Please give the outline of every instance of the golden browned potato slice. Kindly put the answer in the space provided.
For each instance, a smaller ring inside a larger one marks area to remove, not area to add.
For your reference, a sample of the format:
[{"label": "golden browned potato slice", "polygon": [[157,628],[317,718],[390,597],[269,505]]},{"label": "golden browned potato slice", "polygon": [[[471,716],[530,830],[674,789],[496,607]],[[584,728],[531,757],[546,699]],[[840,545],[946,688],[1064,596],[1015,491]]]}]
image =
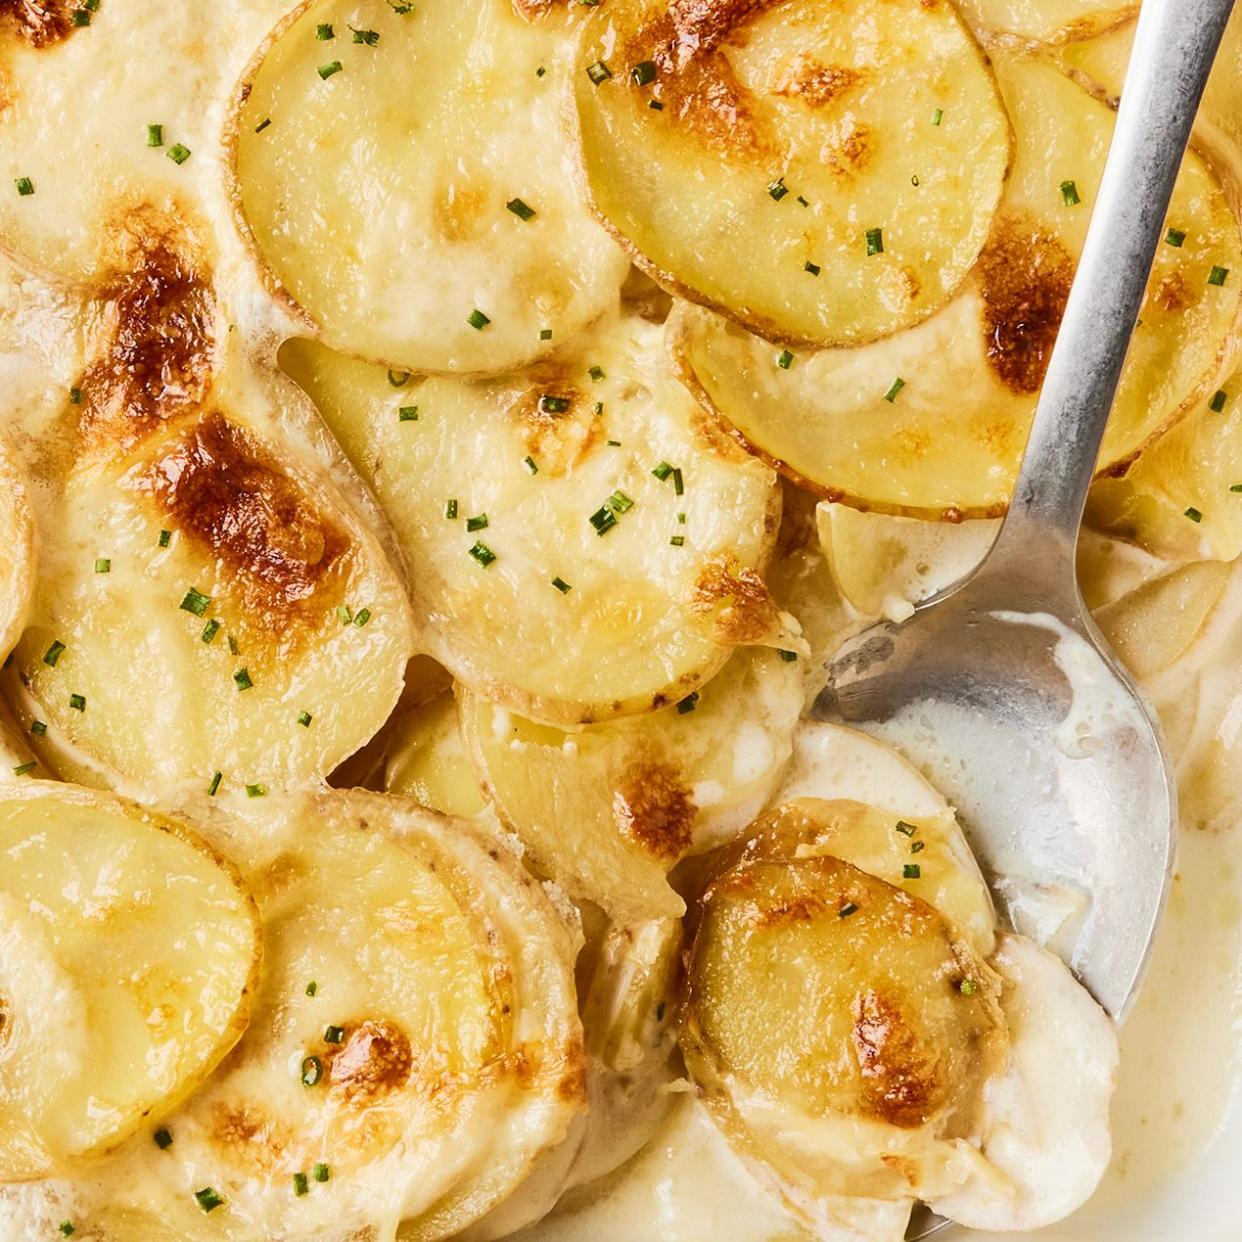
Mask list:
[{"label": "golden browned potato slice", "polygon": [[469,751],[500,815],[521,838],[536,866],[577,898],[594,901],[619,920],[681,914],[685,905],[667,882],[667,872],[686,854],[713,846],[744,828],[767,801],[787,760],[803,697],[798,664],[773,651],[757,648],[739,652],[712,681],[677,704],[648,715],[593,725],[572,733],[531,722],[468,692],[462,698],[463,729]]},{"label": "golden browned potato slice", "polygon": [[[333,792],[249,803],[247,822],[211,823],[243,848],[262,914],[265,966],[251,1026],[229,1060],[180,1111],[164,1119],[169,1141],[162,1150],[148,1138],[127,1152],[130,1178],[100,1176],[97,1193],[113,1212],[149,1212],[154,1200],[173,1237],[354,1236],[382,1221],[410,1241],[454,1236],[514,1190],[542,1151],[560,1141],[584,1106],[584,1053],[571,972],[578,939],[498,837],[381,794]],[[203,1191],[222,1201],[204,1217]]]},{"label": "golden browned potato slice", "polygon": [[706,5],[680,0],[613,0],[597,8],[583,28],[573,78],[587,182],[595,208],[649,273],[676,292],[724,312],[771,339],[828,346],[872,341],[925,319],[951,296],[976,260],[992,223],[1010,158],[1010,128],[985,58],[952,4],[897,0],[824,0],[758,5],[731,0]]},{"label": "golden browned potato slice", "polygon": [[[863,349],[790,355],[697,307],[680,313],[675,331],[685,365],[707,403],[755,450],[830,500],[891,514],[932,518],[990,517],[1004,510],[1083,239],[1114,123],[1110,109],[1043,59],[998,52],[993,59],[1016,132],[1016,159],[997,220],[978,263],[961,294],[927,323]],[[1123,465],[1182,414],[1210,396],[1227,366],[1242,287],[1242,242],[1221,181],[1200,156],[1192,152],[1185,159],[1167,220],[1177,244],[1161,245],[1100,458],[1101,470]]]},{"label": "golden browned potato slice", "polygon": [[563,724],[604,719],[680,701],[721,667],[736,644],[796,646],[760,577],[776,533],[780,497],[772,472],[717,435],[667,368],[659,326],[622,318],[544,364],[491,381],[404,377],[302,341],[283,349],[281,363],[307,391],[392,520],[409,565],[412,596],[427,650],[470,688],[527,716]]},{"label": "golden browned potato slice", "polygon": [[959,0],[959,9],[985,41],[997,40],[1006,43],[1015,41],[1061,44],[1070,40],[1087,38],[1125,22],[1136,14],[1139,6],[1130,0]]},{"label": "golden browned potato slice", "polygon": [[182,825],[113,797],[41,782],[0,784],[0,1181],[18,1181],[60,1172],[74,1159],[117,1143],[152,1117],[164,1114],[200,1083],[238,1040],[246,1026],[259,963],[257,911],[233,869]]},{"label": "golden browned potato slice", "polygon": [[8,440],[0,430],[0,659],[6,657],[14,646],[23,627],[35,586],[35,528],[24,479]]},{"label": "golden browned potato slice", "polygon": [[985,1080],[1004,1063],[1007,1041],[997,976],[948,920],[922,899],[832,855],[801,856],[794,840],[778,832],[718,875],[703,895],[688,973],[682,1044],[690,1074],[705,1091],[708,1106],[732,1140],[772,1169],[781,1181],[808,1196],[837,1193],[898,1200],[954,1184],[950,1166],[981,1159],[965,1140],[977,1125]]},{"label": "golden browned potato slice", "polygon": [[409,798],[426,807],[452,815],[471,816],[483,810],[487,805],[462,738],[457,703],[452,691],[448,691],[427,703],[403,712],[393,724],[384,766],[383,786],[388,792]]},{"label": "golden browned potato slice", "polygon": [[276,28],[241,85],[231,138],[239,219],[279,288],[333,347],[411,369],[494,373],[530,361],[614,305],[629,265],[580,197],[563,108],[570,16],[561,9],[533,26],[517,16],[508,0],[419,7],[376,0],[310,0]]},{"label": "golden browned potato slice", "polygon": [[[190,369],[178,403],[161,397],[148,407],[141,377],[184,360],[138,333],[132,318],[120,317],[115,341],[83,378],[81,405],[69,404],[55,429],[57,452],[77,442],[78,451],[40,498],[38,515],[44,564],[27,627],[5,676],[5,690],[47,765],[102,784],[123,777],[145,788],[183,783],[224,793],[311,780],[326,774],[377,730],[396,701],[414,638],[403,584],[381,547],[319,468],[284,441],[269,439],[265,425],[302,397],[284,377],[230,349],[215,380]],[[111,374],[105,365],[137,353],[137,371]]]}]

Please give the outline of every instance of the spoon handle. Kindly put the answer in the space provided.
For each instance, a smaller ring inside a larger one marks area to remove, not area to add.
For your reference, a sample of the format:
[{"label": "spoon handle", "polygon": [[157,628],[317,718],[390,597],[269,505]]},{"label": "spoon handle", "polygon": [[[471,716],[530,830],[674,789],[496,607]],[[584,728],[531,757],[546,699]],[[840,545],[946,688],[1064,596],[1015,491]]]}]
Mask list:
[{"label": "spoon handle", "polygon": [[[982,573],[1015,576],[1046,596],[1063,599],[1068,589],[1077,603],[1073,557],[1088,488],[1165,219],[1166,213],[1193,119],[1234,0],[1147,0],[1142,6],[1113,138],[1086,241],[1045,378],[1007,518]],[[1227,278],[1242,281],[1242,271]]]}]

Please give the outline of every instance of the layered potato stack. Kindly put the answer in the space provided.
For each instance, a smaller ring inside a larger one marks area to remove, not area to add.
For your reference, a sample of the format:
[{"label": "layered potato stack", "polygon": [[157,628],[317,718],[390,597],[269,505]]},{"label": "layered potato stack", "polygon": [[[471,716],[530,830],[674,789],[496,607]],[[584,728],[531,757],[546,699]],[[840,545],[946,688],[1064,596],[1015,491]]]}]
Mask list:
[{"label": "layered potato stack", "polygon": [[[197,8],[148,0],[0,1],[0,1234],[14,1240],[502,1238],[604,1196],[676,1109],[701,1109],[781,1212],[787,1237],[899,1239],[917,1199],[978,1228],[1037,1228],[1086,1199],[1104,1170],[1116,1037],[1053,955],[1002,929],[951,807],[897,756],[847,730],[802,721],[835,644],[881,615],[897,616],[982,556],[1006,504],[1107,154],[1136,5],[1026,0],[237,0]],[[1229,39],[1180,177],[1091,495],[1083,588],[1130,666],[1152,677],[1182,658],[1227,597],[1242,539],[1242,388],[1234,376],[1242,298],[1238,187],[1242,26]],[[1040,1007],[1055,1002],[1071,1041],[1057,1054],[1079,1095],[1069,1115],[1014,1110],[1050,1062]],[[1042,1159],[1047,1133],[1078,1135],[1067,1167]]]}]

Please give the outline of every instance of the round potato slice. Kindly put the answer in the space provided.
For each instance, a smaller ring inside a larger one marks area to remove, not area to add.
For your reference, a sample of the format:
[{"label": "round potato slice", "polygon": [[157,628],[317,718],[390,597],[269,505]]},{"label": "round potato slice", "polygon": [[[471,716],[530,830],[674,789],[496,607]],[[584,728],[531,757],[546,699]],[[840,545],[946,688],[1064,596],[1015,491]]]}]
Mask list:
[{"label": "round potato slice", "polygon": [[1071,40],[1087,38],[1125,22],[1136,15],[1139,4],[1126,0],[958,0],[958,8],[986,43],[996,39],[1008,42],[1018,40],[1049,44],[1062,44]]},{"label": "round potato slice", "polygon": [[[567,725],[643,711],[682,699],[723,665],[734,645],[752,643],[797,647],[760,577],[776,532],[780,495],[772,472],[709,429],[689,395],[667,371],[659,327],[634,318],[603,325],[591,339],[545,364],[492,381],[409,377],[341,356],[313,343],[295,342],[282,349],[281,364],[310,394],[358,470],[369,481],[392,522],[408,562],[414,604],[427,651],[476,692],[534,718]],[[549,635],[568,633],[574,641],[549,641]]]},{"label": "round potato slice", "polygon": [[115,798],[63,786],[30,782],[0,785],[0,1169],[0,1181],[24,1180],[58,1171],[67,1162],[117,1143],[152,1116],[165,1113],[202,1081],[246,1028],[259,960],[257,911],[234,871],[183,826]]},{"label": "round potato slice", "polygon": [[147,1140],[127,1153],[134,1181],[99,1178],[99,1193],[114,1211],[147,1209],[154,1197],[175,1235],[237,1238],[360,1236],[375,1228],[417,1242],[455,1235],[514,1190],[543,1150],[559,1142],[584,1107],[584,1054],[571,974],[577,939],[500,839],[395,798],[354,791],[248,803],[247,822],[212,826],[238,836],[262,913],[265,966],[251,1027],[227,1063],[182,1109],[165,1120],[169,1141],[163,1149]]},{"label": "round potato slice", "polygon": [[100,782],[124,777],[146,789],[183,783],[222,793],[302,782],[325,775],[380,727],[397,698],[413,639],[408,605],[400,578],[380,547],[329,482],[285,443],[270,440],[256,424],[264,409],[299,398],[284,378],[236,359],[216,381],[207,409],[156,423],[143,440],[132,444],[133,419],[87,421],[93,447],[67,468],[57,491],[40,504],[44,567],[26,629],[7,673],[6,691],[42,757],[57,771],[62,758],[75,771],[94,765]]},{"label": "round potato slice", "polygon": [[985,59],[952,4],[897,0],[826,0],[758,5],[729,0],[708,6],[680,0],[614,0],[597,9],[583,28],[573,77],[587,182],[596,209],[651,275],[684,296],[720,310],[771,339],[829,346],[872,341],[926,318],[949,298],[979,255],[999,200],[1010,157],[1009,125]]},{"label": "round potato slice", "polygon": [[[1015,165],[990,237],[962,293],[926,323],[867,348],[800,354],[780,350],[722,318],[694,307],[681,311],[674,329],[685,370],[709,408],[716,410],[746,444],[822,497],[866,510],[934,519],[995,516],[1004,511],[1085,233],[1115,120],[1111,110],[1045,60],[998,52],[993,63],[1017,133]],[[1210,396],[1227,364],[1242,291],[1242,239],[1221,182],[1199,154],[1186,155],[1168,216],[1172,242],[1161,245],[1098,463],[1102,471],[1119,469],[1181,415]]]},{"label": "round potato slice", "polygon": [[280,290],[334,348],[419,370],[497,372],[532,360],[615,304],[629,265],[592,216],[577,191],[573,152],[562,113],[569,16],[559,11],[534,26],[521,19],[506,0],[424,7],[376,0],[310,0],[277,27],[243,81],[230,137],[239,221]]},{"label": "round potato slice", "polygon": [[745,827],[766,802],[787,760],[802,702],[802,679],[796,663],[766,648],[740,651],[711,682],[676,705],[645,716],[591,725],[573,734],[531,722],[466,691],[462,697],[462,722],[468,748],[499,814],[521,838],[536,866],[577,898],[593,901],[619,920],[682,914],[685,905],[667,882],[667,872],[686,854],[711,847]]},{"label": "round potato slice", "polygon": [[35,529],[24,480],[7,438],[0,431],[0,660],[7,656],[17,641],[33,596],[35,580]]},{"label": "round potato slice", "polygon": [[448,691],[427,703],[404,712],[393,725],[384,767],[383,784],[388,792],[411,799],[426,807],[452,815],[471,816],[483,811],[487,805],[463,741],[457,703],[452,691]]}]

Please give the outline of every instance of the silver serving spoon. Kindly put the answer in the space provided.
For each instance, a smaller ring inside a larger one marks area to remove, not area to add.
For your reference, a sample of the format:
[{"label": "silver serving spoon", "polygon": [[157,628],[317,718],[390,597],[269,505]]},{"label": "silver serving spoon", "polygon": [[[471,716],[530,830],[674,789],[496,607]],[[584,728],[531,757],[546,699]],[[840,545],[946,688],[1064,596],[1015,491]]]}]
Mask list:
[{"label": "silver serving spoon", "polygon": [[1111,149],[1082,256],[1049,366],[1007,518],[988,557],[973,575],[924,603],[902,625],[882,624],[856,637],[836,656],[813,714],[854,724],[892,743],[926,772],[956,806],[1004,918],[1063,955],[1101,1005],[1119,1022],[1134,1001],[1166,897],[1173,863],[1176,819],[1175,791],[1156,720],[1094,625],[1083,603],[1075,577],[1075,550],[1085,498],[1193,119],[1233,0],[1148,0],[1142,8]]}]

